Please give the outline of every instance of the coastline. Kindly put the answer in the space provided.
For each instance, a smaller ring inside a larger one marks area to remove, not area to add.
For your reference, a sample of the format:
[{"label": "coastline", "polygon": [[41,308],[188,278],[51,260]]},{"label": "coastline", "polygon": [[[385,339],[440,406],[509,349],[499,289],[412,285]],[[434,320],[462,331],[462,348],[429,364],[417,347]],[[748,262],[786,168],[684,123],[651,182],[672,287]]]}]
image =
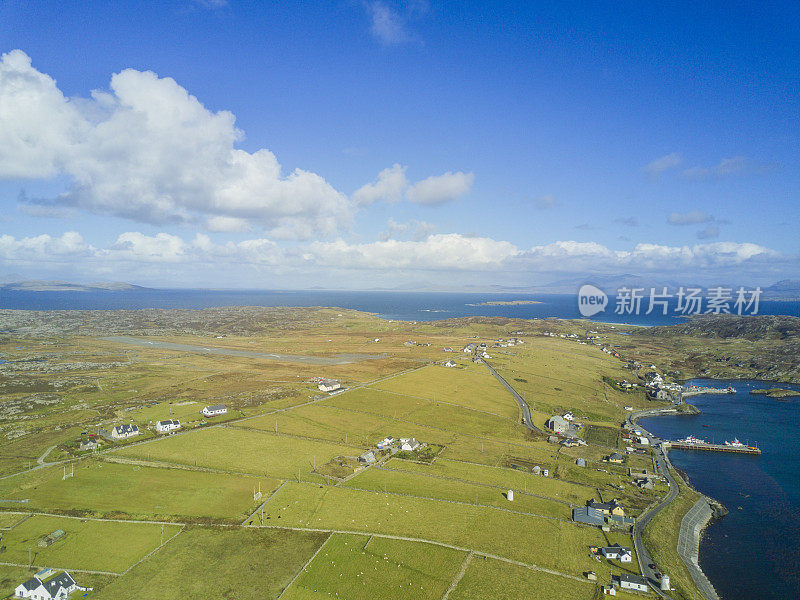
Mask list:
[{"label": "coastline", "polygon": [[[713,519],[722,517],[728,512],[721,503],[696,490],[691,484],[688,477],[680,470],[673,466],[668,456],[669,448],[661,448],[668,470],[674,472],[681,483],[701,496],[690,511],[685,514],[682,520],[679,532],[677,553],[687,568],[692,579],[701,595],[707,600],[721,600],[713,585],[699,565],[699,548],[703,533]],[[637,423],[640,418],[682,414],[677,408],[671,407],[641,411],[628,417],[628,421],[651,438],[657,437]],[[696,414],[701,412],[691,404]],[[687,519],[695,509],[696,513]]]}]

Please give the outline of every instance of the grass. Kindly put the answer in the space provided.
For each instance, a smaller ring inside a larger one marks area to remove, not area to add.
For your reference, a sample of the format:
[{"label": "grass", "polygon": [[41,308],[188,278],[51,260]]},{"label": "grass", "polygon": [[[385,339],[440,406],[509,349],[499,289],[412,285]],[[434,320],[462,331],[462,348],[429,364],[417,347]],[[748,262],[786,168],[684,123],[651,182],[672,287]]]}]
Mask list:
[{"label": "grass", "polygon": [[[568,522],[512,513],[497,509],[335,487],[288,482],[270,500],[264,508],[265,524],[280,526],[305,527],[368,533],[372,532],[440,542],[502,556],[574,574],[589,569],[609,571],[607,565],[599,565],[586,554],[578,551],[563,552],[564,548],[579,549],[606,543],[599,529],[579,526]],[[626,536],[619,539],[630,546],[630,538]]]},{"label": "grass", "polygon": [[304,600],[312,598],[335,597],[351,600],[393,600],[399,597],[412,597],[421,600],[439,600],[460,568],[467,553],[429,544],[372,537],[363,535],[334,534],[283,596],[283,600]]},{"label": "grass", "polygon": [[[161,544],[162,525],[89,520],[35,515],[4,534],[3,542],[7,547],[2,561],[27,565],[29,560],[28,548],[32,549],[31,557],[34,565],[47,566],[58,569],[79,569],[120,573]],[[42,548],[37,545],[38,539],[57,529],[65,530],[66,535],[48,547]],[[178,525],[165,525],[163,535],[165,541],[179,530]]]},{"label": "grass", "polygon": [[117,516],[124,515],[135,518],[179,518],[184,517],[241,520],[254,509],[253,490],[260,483],[262,492],[265,496],[280,485],[280,480],[262,477],[249,477],[194,471],[117,464],[92,460],[75,464],[74,476],[62,481],[62,467],[42,469],[0,481],[0,496],[13,499],[31,499],[24,506],[28,508]]},{"label": "grass", "polygon": [[26,517],[28,513],[0,513],[0,529],[5,529],[11,527]]},{"label": "grass", "polygon": [[581,583],[562,577],[497,560],[474,557],[462,578],[449,597],[452,600],[495,600],[499,598],[524,598],[534,600],[551,600],[557,598],[561,600],[593,600],[597,598],[598,586],[590,583]]},{"label": "grass", "polygon": [[[520,489],[516,491],[513,502],[509,502],[505,496],[506,490],[495,487],[429,476],[422,473],[414,473],[376,468],[371,468],[366,470],[347,482],[347,487],[448,500],[476,504],[483,504],[520,512],[524,512],[568,520],[572,517],[569,505],[522,493]],[[392,462],[399,467],[397,460]]]},{"label": "grass", "polygon": [[233,472],[263,475],[280,478],[308,478],[316,465],[322,465],[336,456],[358,456],[363,450],[358,447],[313,440],[233,427],[210,427],[186,434],[170,436],[154,442],[121,449],[118,454],[124,456],[206,467]]},{"label": "grass", "polygon": [[134,568],[125,577],[114,581],[94,596],[99,600],[183,600],[187,598],[223,598],[233,600],[258,600],[277,597],[298,571],[321,545],[326,538],[326,534],[278,530],[197,528],[186,530],[147,561]]}]

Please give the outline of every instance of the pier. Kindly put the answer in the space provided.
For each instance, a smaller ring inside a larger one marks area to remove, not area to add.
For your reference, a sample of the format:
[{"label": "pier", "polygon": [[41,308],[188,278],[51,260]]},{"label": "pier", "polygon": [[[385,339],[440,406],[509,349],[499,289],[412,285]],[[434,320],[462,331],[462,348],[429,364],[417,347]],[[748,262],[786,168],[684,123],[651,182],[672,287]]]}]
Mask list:
[{"label": "pier", "polygon": [[738,453],[757,455],[761,455],[761,450],[757,448],[745,445],[741,446],[736,446],[720,444],[702,443],[692,443],[676,441],[670,442],[666,441],[662,443],[665,448],[669,448],[685,450],[696,450],[721,452]]}]

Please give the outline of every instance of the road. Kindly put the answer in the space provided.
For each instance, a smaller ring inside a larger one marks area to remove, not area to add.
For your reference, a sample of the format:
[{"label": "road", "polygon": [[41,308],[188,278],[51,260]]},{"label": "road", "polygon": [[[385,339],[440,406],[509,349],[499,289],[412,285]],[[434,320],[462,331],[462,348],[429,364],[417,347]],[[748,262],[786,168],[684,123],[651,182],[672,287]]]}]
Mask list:
[{"label": "road", "polygon": [[489,370],[498,380],[502,384],[503,384],[516,400],[523,412],[523,424],[529,429],[541,433],[545,433],[532,424],[532,419],[530,409],[528,404],[514,388],[501,376],[497,372],[485,359],[482,359],[483,364],[485,364]]},{"label": "road", "polygon": [[268,352],[209,346],[203,346],[175,343],[124,336],[112,336],[100,338],[105,341],[133,345],[143,347],[207,354],[265,359],[286,362],[296,362],[324,366],[343,365],[366,360],[373,360],[385,358],[385,354],[378,355],[364,354],[338,354],[332,357],[293,355]]}]

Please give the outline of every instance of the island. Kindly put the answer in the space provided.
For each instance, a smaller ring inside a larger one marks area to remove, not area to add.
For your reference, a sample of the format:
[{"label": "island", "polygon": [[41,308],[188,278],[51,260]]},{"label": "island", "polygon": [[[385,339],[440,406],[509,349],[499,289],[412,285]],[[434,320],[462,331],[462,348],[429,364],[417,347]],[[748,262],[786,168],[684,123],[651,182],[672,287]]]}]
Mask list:
[{"label": "island", "polygon": [[777,388],[764,388],[751,390],[751,394],[765,395],[770,398],[777,399],[784,399],[794,397],[800,397],[800,391],[785,389],[775,387]]},{"label": "island", "polygon": [[542,304],[542,301],[528,300],[513,300],[509,301],[490,301],[482,302],[475,305],[482,306],[506,306],[523,305],[538,304]]}]

